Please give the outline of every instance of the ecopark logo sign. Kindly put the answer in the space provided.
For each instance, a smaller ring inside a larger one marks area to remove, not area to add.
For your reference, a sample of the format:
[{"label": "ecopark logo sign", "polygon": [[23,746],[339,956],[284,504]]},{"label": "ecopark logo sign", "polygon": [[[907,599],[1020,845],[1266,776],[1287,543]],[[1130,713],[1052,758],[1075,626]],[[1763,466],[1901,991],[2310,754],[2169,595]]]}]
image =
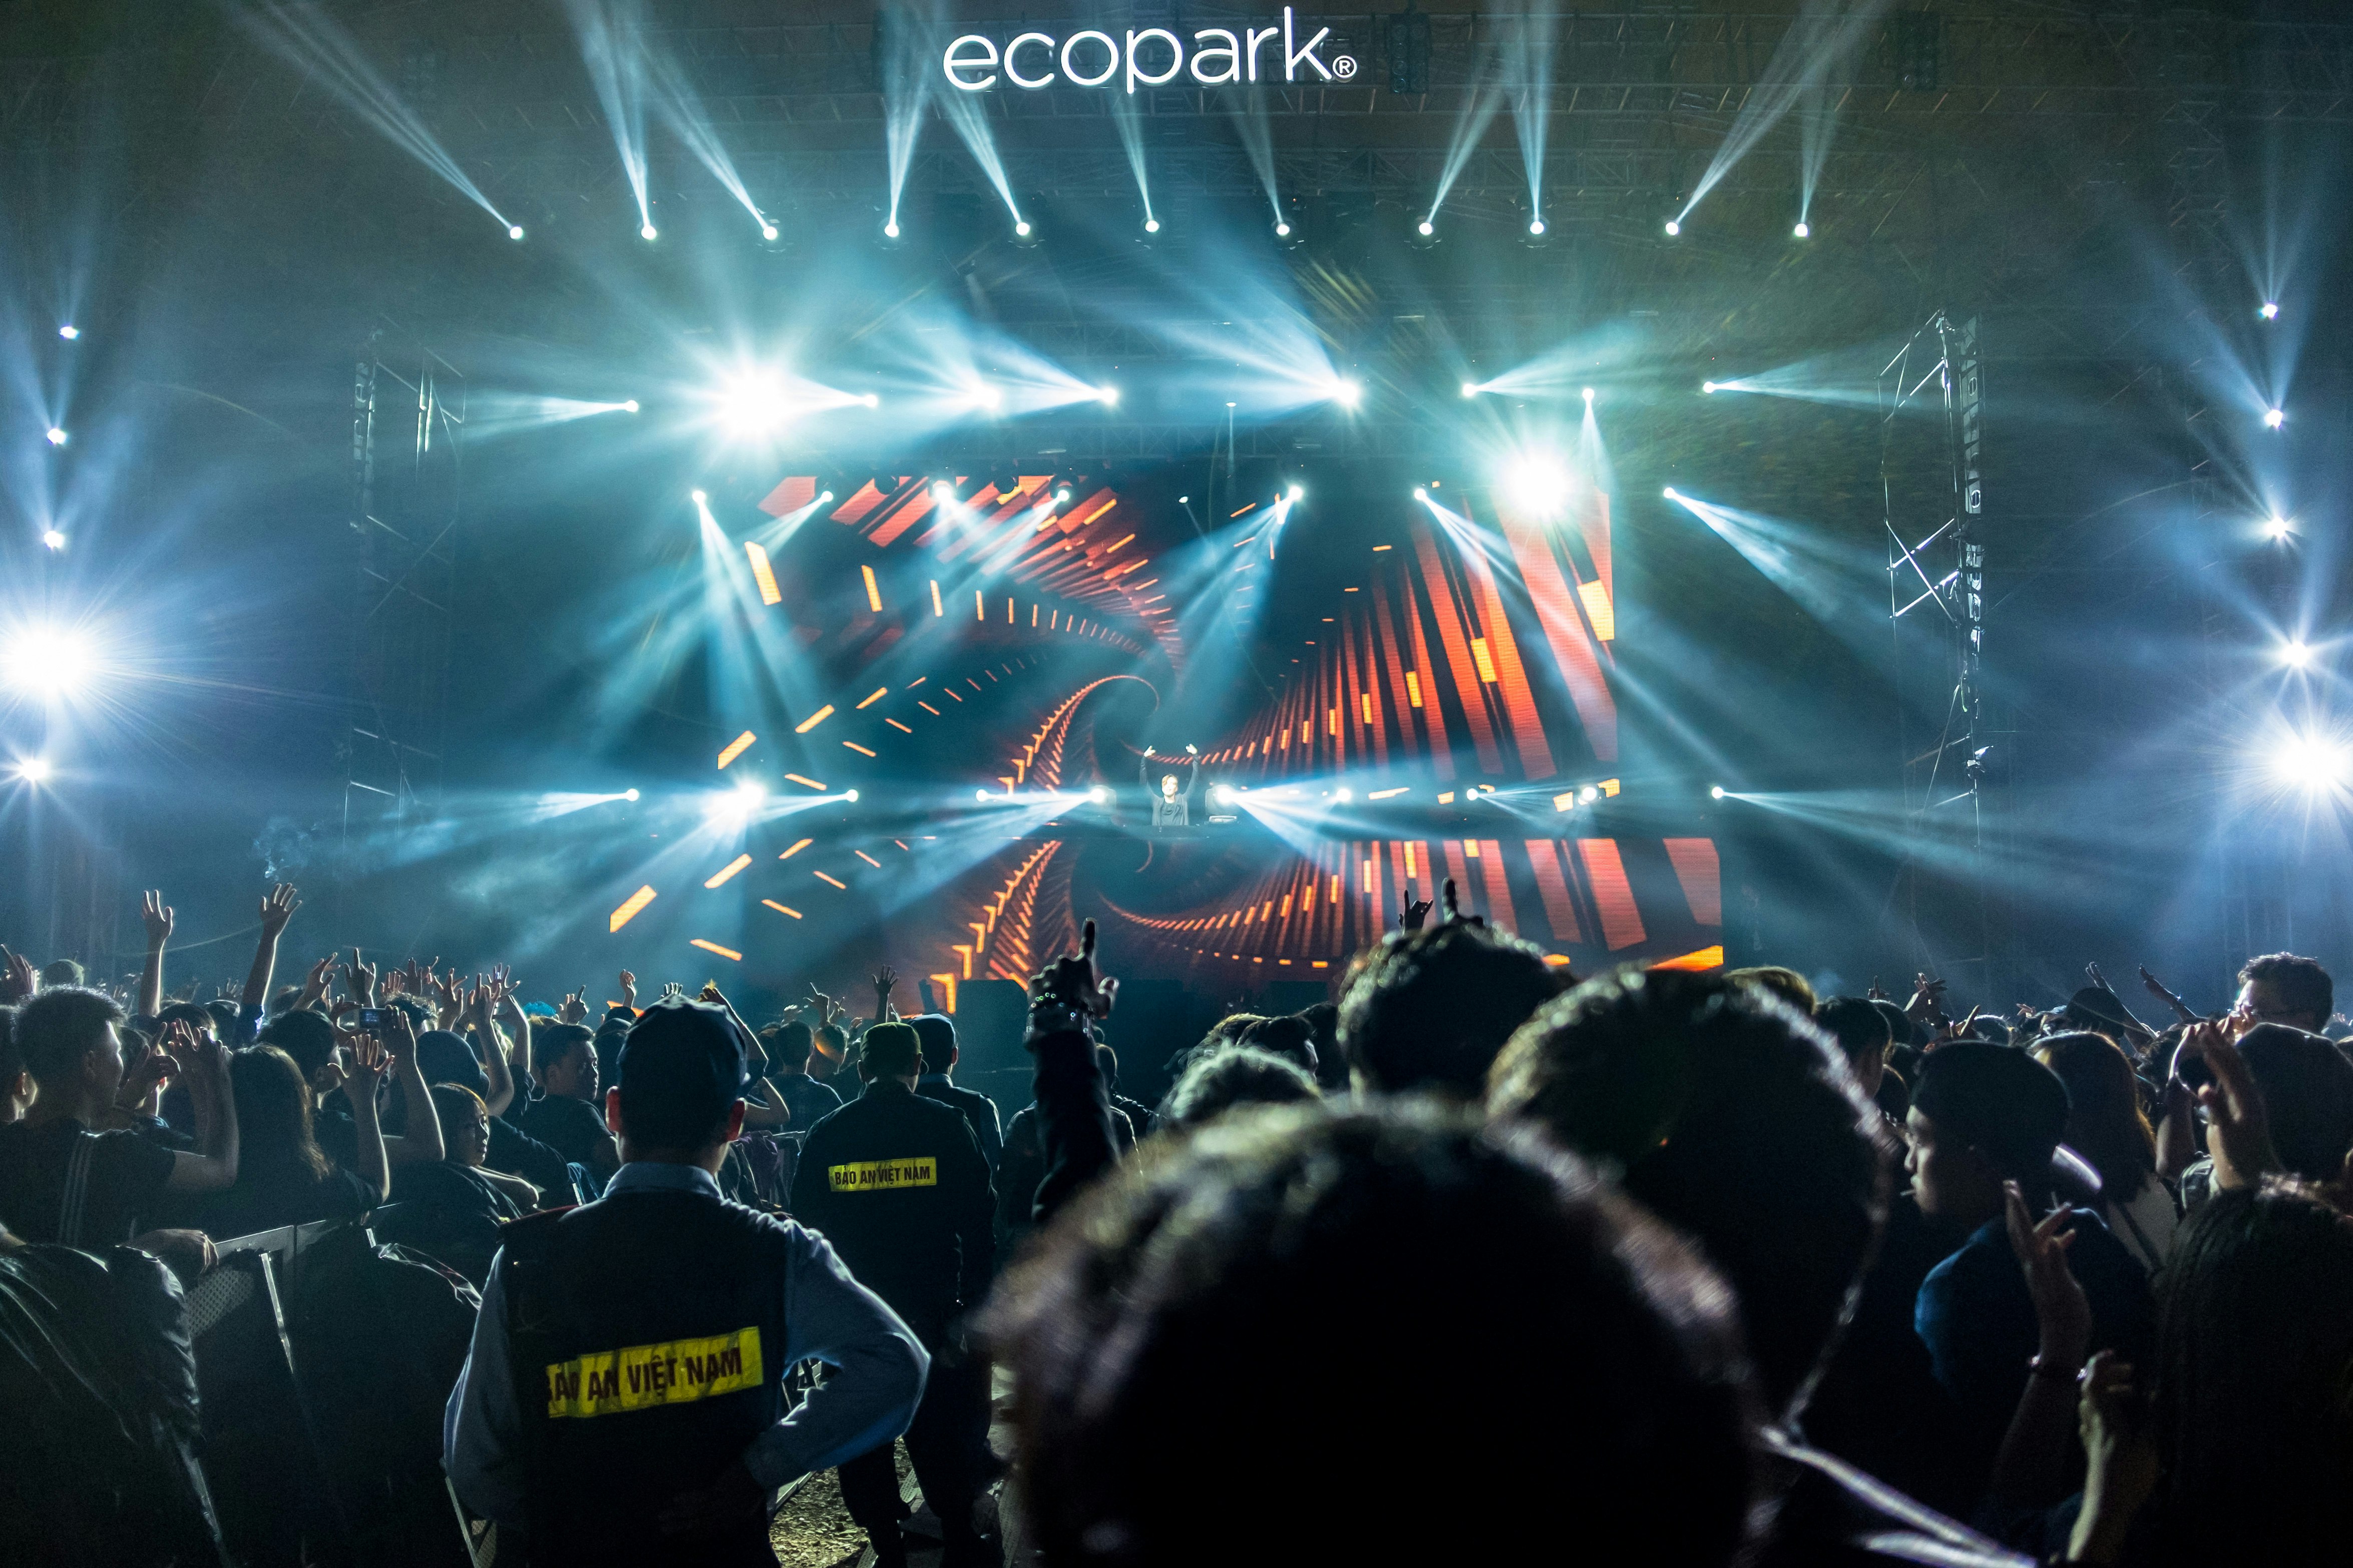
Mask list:
[{"label": "ecopark logo sign", "polygon": [[1346,54],[1321,55],[1331,36],[1330,26],[1320,26],[1302,43],[1292,8],[1285,6],[1278,27],[1207,28],[1193,33],[1190,47],[1173,31],[1160,26],[1124,30],[1124,42],[1105,30],[1082,29],[1059,38],[1046,32],[1023,31],[1001,45],[987,35],[966,33],[948,45],[942,57],[942,70],[951,87],[969,94],[990,90],[1002,80],[1024,90],[1042,90],[1060,80],[1080,88],[1108,89],[1123,78],[1125,92],[1169,84],[1188,69],[1193,80],[1204,86],[1279,79],[1282,81],[1350,81],[1358,74],[1359,61]]}]

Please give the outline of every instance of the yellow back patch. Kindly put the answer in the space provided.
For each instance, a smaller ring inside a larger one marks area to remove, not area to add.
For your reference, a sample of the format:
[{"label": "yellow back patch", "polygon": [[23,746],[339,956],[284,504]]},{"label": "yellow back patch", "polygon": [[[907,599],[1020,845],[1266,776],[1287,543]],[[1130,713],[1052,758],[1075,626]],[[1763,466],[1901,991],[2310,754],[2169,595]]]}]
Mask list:
[{"label": "yellow back patch", "polygon": [[585,1417],[685,1403],[758,1386],[764,1376],[759,1328],[748,1327],[731,1333],[591,1353],[546,1367],[550,1418]]},{"label": "yellow back patch", "polygon": [[936,1161],[932,1156],[839,1164],[828,1167],[829,1189],[835,1193],[880,1191],[937,1185]]}]

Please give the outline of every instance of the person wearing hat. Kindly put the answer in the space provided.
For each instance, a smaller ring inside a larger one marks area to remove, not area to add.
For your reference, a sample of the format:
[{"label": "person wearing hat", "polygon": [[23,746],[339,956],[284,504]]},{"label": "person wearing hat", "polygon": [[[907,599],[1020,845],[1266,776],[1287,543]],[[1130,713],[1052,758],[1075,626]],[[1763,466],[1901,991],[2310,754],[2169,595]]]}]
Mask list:
[{"label": "person wearing hat", "polygon": [[[857,1279],[871,1288],[910,1324],[934,1359],[930,1383],[906,1435],[909,1455],[927,1501],[943,1524],[949,1565],[996,1561],[996,1552],[972,1525],[973,1504],[979,1481],[972,1436],[987,1402],[986,1363],[959,1344],[959,1321],[984,1296],[992,1274],[994,1197],[987,1163],[962,1110],[917,1093],[923,1052],[916,1029],[904,1022],[881,1022],[867,1029],[859,1066],[866,1090],[808,1131],[795,1173],[789,1206],[797,1218],[818,1228],[833,1243]],[[905,1563],[896,1469],[888,1440],[839,1467],[844,1506],[872,1542],[879,1568]]]},{"label": "person wearing hat", "polygon": [[[770,1564],[768,1505],[784,1482],[887,1444],[908,1426],[920,1400],[929,1360],[917,1338],[879,1297],[855,1281],[822,1236],[723,1199],[715,1176],[743,1120],[747,1042],[723,1008],[676,997],[649,1007],[630,1030],[605,1109],[623,1161],[600,1201],[511,1223],[490,1274],[469,1357],[446,1406],[443,1462],[459,1500],[521,1537],[524,1563]],[[786,1407],[786,1372],[812,1358],[834,1369],[797,1406]]]},{"label": "person wearing hat", "polygon": [[2052,1167],[2069,1113],[2068,1091],[2055,1073],[2016,1047],[1964,1039],[1945,1044],[1924,1056],[1907,1118],[1911,1191],[1924,1216],[1965,1241],[1926,1276],[1915,1300],[1914,1328],[1928,1350],[1933,1375],[1959,1413],[1957,1462],[1971,1474],[1988,1474],[2031,1376],[2072,1384],[2091,1350],[2117,1349],[2131,1362],[2152,1332],[2151,1295],[2143,1268],[2091,1209],[2073,1208],[2063,1221],[2066,1262],[2088,1303],[2091,1325],[2085,1343],[2042,1344],[2034,1299],[2008,1233],[2005,1209],[2013,1193],[2031,1217],[2047,1219],[2056,1206]]}]

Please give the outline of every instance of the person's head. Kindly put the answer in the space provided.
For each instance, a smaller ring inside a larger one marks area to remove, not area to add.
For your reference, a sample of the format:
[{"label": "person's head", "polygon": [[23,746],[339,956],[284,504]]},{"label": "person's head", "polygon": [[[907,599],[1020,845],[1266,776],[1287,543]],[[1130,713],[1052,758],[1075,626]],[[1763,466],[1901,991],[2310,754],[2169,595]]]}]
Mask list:
[{"label": "person's head", "polygon": [[1304,1018],[1293,1014],[1261,1019],[1240,1034],[1235,1043],[1285,1058],[1314,1078],[1320,1065],[1312,1026]]},{"label": "person's head", "polygon": [[1911,1147],[1907,1163],[1914,1195],[1924,1214],[1973,1228],[2003,1212],[2002,1182],[2016,1180],[2031,1194],[2048,1189],[2051,1161],[2070,1114],[2067,1091],[2058,1076],[2021,1049],[1971,1040],[1948,1042],[1923,1057],[1912,1093],[1907,1125]]},{"label": "person's head", "polygon": [[619,1140],[622,1160],[702,1165],[712,1170],[742,1127],[748,1040],[725,1008],[681,997],[666,998],[645,1009],[632,1026],[621,1054],[618,1083],[607,1095],[607,1122]]},{"label": "person's head", "polygon": [[224,1039],[234,1037],[242,1014],[237,1003],[217,999],[202,1005],[213,1021],[213,1034],[216,1038]]},{"label": "person's head", "polygon": [[1869,1000],[1849,996],[1836,996],[1819,1002],[1811,1011],[1814,1021],[1837,1042],[1865,1096],[1876,1097],[1886,1066],[1887,1052],[1894,1041],[1886,1019]]},{"label": "person's head", "polygon": [[2250,958],[2238,973],[2241,987],[2236,1003],[2260,1023],[2276,1023],[2317,1035],[2323,1032],[2334,1010],[2332,979],[2327,971],[2315,960],[2284,952]]},{"label": "person's head", "polygon": [[419,1071],[428,1083],[450,1082],[465,1085],[479,1097],[487,1097],[490,1088],[487,1071],[464,1036],[449,1030],[433,1028],[417,1036],[417,1058]]},{"label": "person's head", "polygon": [[18,1058],[37,1086],[40,1097],[68,1113],[75,1107],[101,1110],[111,1105],[125,1067],[118,1027],[128,1021],[122,1007],[104,993],[83,987],[65,986],[39,992],[17,1009],[15,1037]]},{"label": "person's head", "polygon": [[[1688,1247],[1571,1158],[1528,1138],[1493,1136],[1459,1112],[1428,1104],[1394,1103],[1340,1116],[1315,1106],[1270,1107],[1212,1122],[1183,1139],[1155,1140],[1068,1208],[999,1289],[990,1335],[1013,1376],[1025,1508],[1047,1559],[1068,1568],[1187,1568],[1229,1555],[1235,1519],[1250,1520],[1253,1556],[1271,1562],[1488,1561],[1517,1553],[1525,1524],[1510,1508],[1465,1506],[1464,1500],[1541,1497],[1556,1516],[1641,1519],[1646,1557],[1680,1565],[1728,1563],[1741,1548],[1750,1498],[1752,1412],[1728,1293]],[[1440,1324],[1481,1325],[1510,1335],[1509,1375],[1440,1378],[1414,1395],[1417,1426],[1452,1439],[1403,1447],[1396,1440],[1396,1388],[1377,1372]]]},{"label": "person's head", "polygon": [[1102,1076],[1108,1092],[1117,1094],[1119,1081],[1119,1063],[1115,1049],[1107,1043],[1097,1043],[1095,1049],[1095,1058],[1098,1070]]},{"label": "person's head", "polygon": [[2121,1044],[2133,1037],[2126,1009],[2120,998],[2105,986],[2085,986],[2075,991],[2060,1013],[2066,1030],[2096,1033]]},{"label": "person's head", "polygon": [[532,1030],[531,1048],[533,1076],[545,1094],[594,1103],[597,1100],[599,1070],[594,1032],[583,1025],[556,1023],[539,1026]]},{"label": "person's head", "polygon": [[480,1095],[466,1085],[446,1082],[430,1085],[429,1091],[443,1137],[445,1161],[470,1168],[480,1168],[486,1163],[490,1140],[490,1118],[486,1104]]},{"label": "person's head", "polygon": [[1760,965],[1725,971],[1723,977],[1728,981],[1760,987],[1781,1000],[1803,1016],[1811,1016],[1817,1005],[1817,998],[1810,982],[1800,973],[1783,965]]},{"label": "person's head", "polygon": [[1489,1067],[1514,1031],[1560,988],[1538,949],[1509,934],[1466,921],[1452,921],[1422,931],[1394,933],[1357,960],[1340,1005],[1338,1037],[1359,1089],[1386,1094],[1430,1089],[1470,1099],[1482,1093]]},{"label": "person's head", "polygon": [[326,1178],[332,1164],[315,1141],[311,1085],[298,1065],[285,1051],[271,1045],[259,1045],[233,1052],[229,1060],[231,1089],[237,1117],[241,1169],[297,1170],[317,1181]]},{"label": "person's head", "polygon": [[2155,1377],[2141,1380],[2152,1394],[2151,1423],[2162,1476],[2155,1501],[2163,1563],[2316,1563],[2337,1559],[2353,1531],[2353,1221],[2298,1183],[2274,1181],[2219,1192],[2190,1215],[2176,1237],[2160,1286]]},{"label": "person's head", "polygon": [[840,1026],[826,1023],[812,1029],[812,1053],[808,1060],[807,1070],[810,1076],[819,1081],[828,1081],[834,1078],[846,1064],[849,1048],[848,1035]]},{"label": "person's head", "polygon": [[86,986],[87,975],[83,965],[72,959],[58,959],[43,965],[38,972],[41,988],[78,988]]},{"label": "person's head", "polygon": [[773,1026],[762,1033],[762,1047],[773,1071],[788,1075],[807,1073],[812,1045],[810,1026],[797,1019]]},{"label": "person's head", "polygon": [[2119,1205],[2130,1202],[2155,1169],[2155,1136],[2141,1106],[2137,1082],[2130,1062],[2120,1047],[2104,1032],[2075,1031],[2046,1036],[2037,1042],[2033,1055],[2060,1079],[2067,1092],[2070,1108],[2062,1141],[2089,1162],[2100,1176],[2104,1196]]},{"label": "person's head", "polygon": [[1165,797],[1173,797],[1177,794],[1178,781],[1174,773],[1164,774],[1160,782],[1161,792]]},{"label": "person's head", "polygon": [[326,1068],[334,1063],[340,1044],[335,1027],[324,1015],[306,1009],[289,1010],[271,1019],[259,1033],[259,1043],[276,1047],[290,1059],[314,1090],[328,1079],[323,1077]]},{"label": "person's head", "polygon": [[0,1005],[0,1127],[15,1123],[31,1107],[37,1091],[30,1073],[26,1069],[16,1042],[16,1009]]},{"label": "person's head", "polygon": [[221,1033],[218,1019],[207,1006],[193,1002],[182,1002],[166,1005],[156,1016],[159,1027],[177,1022],[183,1024],[194,1034],[203,1039],[216,1040]]},{"label": "person's head", "polygon": [[1697,1240],[1739,1294],[1751,1350],[1771,1409],[1791,1415],[1836,1337],[1883,1215],[1894,1152],[1874,1107],[1862,1095],[1834,1043],[1768,990],[1717,976],[1628,969],[1596,977],[1546,1005],[1514,1036],[1493,1069],[1487,1109],[1497,1119],[1529,1119],[1580,1155],[1618,1165],[1627,1193]]},{"label": "person's head", "polygon": [[950,1073],[960,1058],[954,1022],[944,1014],[927,1013],[905,1020],[920,1039],[923,1072],[944,1075]]},{"label": "person's head", "polygon": [[1913,1046],[1920,1043],[1914,1031],[1913,1021],[1899,1005],[1884,998],[1872,998],[1869,1003],[1887,1020],[1893,1043],[1897,1047]]},{"label": "person's head", "polygon": [[1198,1126],[1237,1106],[1285,1103],[1320,1099],[1315,1080],[1291,1060],[1249,1047],[1231,1047],[1192,1061],[1171,1089],[1157,1112],[1157,1122],[1176,1130]]},{"label": "person's head", "polygon": [[1346,1080],[1346,1063],[1337,1043],[1337,1005],[1330,1000],[1311,1005],[1297,1015],[1307,1024],[1317,1056],[1316,1078],[1322,1086],[1345,1088]]},{"label": "person's head", "polygon": [[884,1022],[870,1026],[863,1037],[858,1070],[862,1080],[871,1083],[888,1080],[912,1083],[920,1074],[923,1059],[921,1040],[914,1028],[905,1023]]},{"label": "person's head", "polygon": [[2286,1173],[2312,1181],[2335,1182],[2344,1173],[2348,1152],[2353,1152],[2353,1066],[2334,1043],[2314,1033],[2266,1022],[2248,1030],[2237,1046],[2263,1100],[2274,1146]]}]

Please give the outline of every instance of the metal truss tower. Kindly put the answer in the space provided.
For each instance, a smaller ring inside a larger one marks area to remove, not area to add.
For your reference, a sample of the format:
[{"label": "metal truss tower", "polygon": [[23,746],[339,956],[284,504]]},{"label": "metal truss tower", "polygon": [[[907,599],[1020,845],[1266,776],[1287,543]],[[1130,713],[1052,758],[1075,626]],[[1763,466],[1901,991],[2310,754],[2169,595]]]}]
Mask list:
[{"label": "metal truss tower", "polygon": [[[1956,321],[1940,310],[1923,325],[1883,369],[1878,383],[1882,481],[1905,842],[1890,903],[1903,909],[1924,968],[1966,981],[1977,995],[2007,994],[2006,908],[1996,844],[2001,816],[1987,800],[1994,742],[1984,690],[1983,384],[1978,320]],[[1936,904],[1939,914],[1923,926],[1923,902]]]},{"label": "metal truss tower", "polygon": [[381,329],[371,335],[355,360],[353,407],[354,588],[352,709],[343,741],[343,841],[346,856],[379,832],[398,832],[438,802],[449,671],[455,559],[463,498],[462,448],[467,379],[438,354]]}]

